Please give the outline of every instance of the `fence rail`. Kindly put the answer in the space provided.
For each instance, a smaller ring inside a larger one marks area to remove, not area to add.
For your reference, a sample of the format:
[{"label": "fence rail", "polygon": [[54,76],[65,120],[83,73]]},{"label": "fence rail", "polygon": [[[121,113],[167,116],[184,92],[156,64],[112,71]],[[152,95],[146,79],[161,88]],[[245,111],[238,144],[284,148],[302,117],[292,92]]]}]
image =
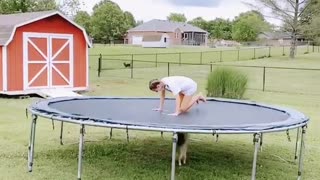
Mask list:
[{"label": "fence rail", "polygon": [[[250,48],[234,49],[214,51],[188,52],[175,52],[153,53],[147,53],[143,54],[139,53],[133,54],[99,54],[89,55],[92,57],[99,57],[99,61],[108,61],[108,63],[104,63],[99,66],[102,69],[114,69],[118,68],[120,69],[124,67],[124,62],[132,65],[132,61],[146,61],[146,63],[150,62],[154,62],[154,67],[158,67],[158,64],[162,62],[176,62],[180,64],[183,63],[190,63],[205,64],[215,62],[220,62],[250,60],[266,58],[271,57],[279,57],[288,56],[290,51],[290,46],[283,46],[281,47],[260,47]],[[320,52],[319,46],[298,46],[295,54],[304,54],[312,52]]]},{"label": "fence rail", "polygon": [[[93,55],[93,57],[98,57],[97,69],[99,78],[101,75],[102,71],[111,70],[124,70],[122,74],[128,72],[128,76],[131,78],[135,78],[139,76],[144,76],[145,72],[155,75],[156,71],[168,76],[176,74],[182,74],[191,72],[198,68],[203,74],[213,72],[214,68],[223,66],[243,69],[250,74],[250,77],[254,83],[253,87],[248,89],[255,89],[264,91],[283,92],[288,92],[294,90],[299,90],[303,92],[312,91],[312,94],[316,94],[320,93],[320,84],[317,90],[309,90],[313,85],[308,82],[303,82],[304,79],[299,78],[300,74],[307,74],[308,78],[314,78],[312,74],[316,74],[318,79],[320,79],[320,69],[314,68],[297,68],[274,66],[257,66],[243,65],[221,64],[227,57],[223,58],[223,54],[230,54],[230,52],[235,51],[239,54],[243,53],[243,51],[248,51],[253,53],[252,56],[258,58],[260,54],[258,53],[262,49],[266,49],[267,55],[275,56],[272,52],[272,47],[265,48],[254,48],[242,50],[215,51],[199,52],[158,53],[138,54],[126,54],[104,55],[100,54],[98,55]],[[284,91],[278,90],[284,87],[276,84],[276,83],[293,85],[295,88],[286,87]],[[218,60],[206,58],[206,53],[210,53],[210,55],[216,53]],[[299,51],[302,53],[308,52],[308,49],[303,49]],[[290,82],[286,82],[286,76],[294,76],[289,78]],[[283,47],[278,55],[279,56],[283,56]],[[282,80],[274,74],[282,74]],[[305,83],[306,87],[302,85],[296,85],[302,82]],[[319,46],[313,49],[319,50]],[[300,73],[303,71],[307,71],[307,73]],[[237,61],[239,59],[239,55],[236,58]],[[162,56],[167,56],[164,58],[160,59]],[[197,56],[198,60],[194,60]],[[315,72],[317,73],[311,73],[311,71]],[[298,78],[297,82],[294,81]],[[192,76],[194,74],[188,74]]]}]

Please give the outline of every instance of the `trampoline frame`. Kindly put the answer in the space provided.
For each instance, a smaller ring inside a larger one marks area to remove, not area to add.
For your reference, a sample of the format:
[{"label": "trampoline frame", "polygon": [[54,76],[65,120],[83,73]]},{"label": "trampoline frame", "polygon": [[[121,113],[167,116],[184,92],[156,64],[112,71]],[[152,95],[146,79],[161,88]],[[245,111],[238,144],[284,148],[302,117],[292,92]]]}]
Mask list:
[{"label": "trampoline frame", "polygon": [[[252,169],[251,176],[251,180],[256,180],[256,175],[257,169],[256,164],[257,164],[259,148],[262,149],[263,135],[264,133],[268,133],[286,131],[289,139],[288,131],[293,129],[297,129],[296,141],[295,146],[295,153],[294,160],[298,159],[298,174],[297,179],[300,180],[302,177],[303,166],[303,162],[305,147],[305,137],[307,126],[308,120],[310,119],[304,116],[307,120],[301,123],[286,127],[271,129],[260,131],[256,131],[248,130],[250,131],[218,130],[193,130],[189,129],[167,128],[161,128],[147,127],[131,125],[127,125],[104,123],[93,123],[89,121],[83,121],[70,119],[69,117],[63,116],[59,116],[51,115],[41,112],[35,110],[30,107],[26,109],[26,114],[28,117],[28,111],[31,112],[32,116],[30,134],[28,149],[28,171],[32,172],[33,168],[36,127],[38,117],[42,117],[46,119],[52,120],[61,121],[60,138],[60,144],[63,145],[62,139],[63,129],[63,124],[64,122],[76,124],[80,125],[79,147],[78,158],[78,169],[77,178],[81,180],[82,169],[82,165],[84,142],[84,138],[85,126],[107,127],[109,128],[126,129],[127,133],[128,133],[128,129],[144,131],[158,131],[162,133],[165,132],[172,132],[172,151],[171,174],[171,180],[175,180],[175,173],[176,155],[178,136],[176,134],[182,132],[187,133],[210,134],[214,135],[217,134],[253,134],[254,151],[253,156]],[[217,98],[208,98],[208,100],[215,100],[231,102],[238,102],[250,104],[254,104],[262,106],[271,107],[271,106],[258,103],[250,101],[236,100]],[[303,115],[297,111],[281,107],[272,106],[272,108],[284,110],[287,112],[296,113]],[[133,97],[123,97],[117,99],[137,99]],[[153,99],[155,98],[143,98],[139,97],[138,99]],[[113,97],[105,97],[103,98],[116,99]],[[110,134],[111,137],[112,130]]]}]

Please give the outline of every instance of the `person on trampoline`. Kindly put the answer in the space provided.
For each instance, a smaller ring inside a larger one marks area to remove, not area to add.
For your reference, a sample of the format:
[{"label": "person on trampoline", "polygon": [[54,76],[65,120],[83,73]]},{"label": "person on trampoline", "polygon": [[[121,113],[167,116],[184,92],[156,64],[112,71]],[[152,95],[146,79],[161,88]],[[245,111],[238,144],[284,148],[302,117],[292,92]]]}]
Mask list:
[{"label": "person on trampoline", "polygon": [[202,95],[201,93],[197,94],[198,95],[195,94],[197,90],[197,83],[193,80],[190,78],[183,76],[168,76],[170,77],[165,77],[159,80],[157,79],[153,79],[149,81],[149,89],[152,91],[156,92],[160,92],[160,107],[152,110],[159,111],[163,111],[163,107],[165,98],[165,91],[167,91],[171,92],[174,96],[176,100],[176,104],[175,113],[168,114],[171,115],[176,116],[180,115],[180,114],[188,111],[195,103],[199,104],[199,101],[206,102],[206,100]]}]

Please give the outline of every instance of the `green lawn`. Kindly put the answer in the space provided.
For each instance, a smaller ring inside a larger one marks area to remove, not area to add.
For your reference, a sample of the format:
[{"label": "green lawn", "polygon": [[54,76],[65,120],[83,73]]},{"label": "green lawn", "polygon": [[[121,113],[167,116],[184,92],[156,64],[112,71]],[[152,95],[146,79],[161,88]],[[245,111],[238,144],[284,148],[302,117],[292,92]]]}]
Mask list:
[{"label": "green lawn", "polygon": [[[35,180],[51,179],[68,180],[77,178],[77,164],[79,129],[78,125],[64,124],[64,145],[59,144],[59,123],[55,121],[55,129],[53,130],[51,121],[40,118],[37,123],[34,166],[32,174],[27,172],[27,151],[30,128],[30,117],[26,118],[25,109],[29,104],[37,100],[36,98],[20,99],[2,98],[0,102],[1,106],[0,131],[0,179],[20,180],[25,179]],[[158,132],[129,131],[130,143],[126,141],[126,130],[114,130],[112,139],[109,139],[109,128],[87,127],[85,137],[85,153],[83,163],[83,179],[169,179],[171,164],[171,133],[165,133],[163,140]],[[260,102],[279,105],[297,109],[310,117],[311,121],[307,130],[303,179],[318,180],[320,165],[320,133],[318,129],[320,122],[320,106],[319,95],[310,95],[320,90],[319,83],[320,73],[316,71],[309,72],[267,69],[266,89],[290,92],[284,93],[256,90],[261,88],[261,69],[243,68],[242,70],[249,74],[249,88],[244,98]],[[220,135],[217,143],[212,135],[192,134],[188,157],[187,165],[176,168],[176,179],[216,179],[229,180],[250,179],[253,153],[252,135]],[[134,69],[134,78],[130,79],[130,70],[113,70],[103,71],[101,77],[97,78],[96,63],[95,58],[91,57],[90,64],[90,91],[85,95],[130,96],[154,96],[158,95],[149,91],[147,86],[149,79],[167,75],[167,66]],[[295,179],[297,175],[297,162],[293,162],[296,130],[290,131],[292,141],[288,142],[285,132],[264,135],[263,151],[259,153],[257,175],[257,179],[288,180]],[[285,57],[256,60],[232,62],[224,62],[228,64],[293,67],[320,68],[319,53],[305,55],[300,54],[296,60],[289,60]],[[181,66],[177,65],[170,68],[170,75],[181,74],[191,76],[199,82],[200,90],[205,93],[206,77],[210,70],[210,66]],[[112,46],[89,50],[93,54],[101,51],[106,52],[152,52],[152,49],[148,49]],[[178,51],[186,49],[170,49],[167,51]],[[298,94],[293,92],[300,93],[301,89],[304,93]]]}]

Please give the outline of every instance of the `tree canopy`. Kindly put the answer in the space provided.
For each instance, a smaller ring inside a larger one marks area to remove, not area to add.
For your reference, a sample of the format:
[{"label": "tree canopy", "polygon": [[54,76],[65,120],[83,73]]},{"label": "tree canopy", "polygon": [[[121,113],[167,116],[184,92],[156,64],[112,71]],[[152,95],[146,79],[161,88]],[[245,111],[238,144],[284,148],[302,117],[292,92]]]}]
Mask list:
[{"label": "tree canopy", "polygon": [[[320,0],[255,0],[256,4],[249,4],[254,10],[241,13],[232,20],[220,18],[206,20],[201,17],[197,17],[188,21],[186,17],[183,13],[169,13],[167,20],[178,22],[188,23],[198,27],[209,32],[209,38],[242,41],[255,41],[261,31],[273,31],[273,25],[267,22],[265,18],[270,16],[270,14],[265,14],[264,10],[269,9],[272,17],[283,21],[282,30],[292,32],[293,40],[297,34],[301,34],[310,39],[320,42]],[[123,39],[128,29],[144,23],[143,20],[136,21],[132,13],[128,11],[123,11],[118,4],[110,0],[102,0],[94,5],[92,14],[80,10],[80,0],[64,0],[59,5],[56,0],[0,0],[0,14],[6,14],[20,12],[30,12],[56,9],[73,19],[77,23],[85,28],[88,34],[93,37],[95,42],[109,43],[110,41],[118,39]],[[294,40],[292,45],[295,46]]]},{"label": "tree canopy", "polygon": [[186,22],[187,20],[187,19],[184,14],[176,13],[170,13],[168,17],[167,16],[167,20],[173,21],[176,22]]},{"label": "tree canopy", "polygon": [[91,24],[92,28],[91,35],[94,37],[95,41],[108,43],[107,42],[118,39],[123,39],[123,37],[128,29],[132,27],[135,23],[135,21],[131,13],[127,12],[123,12],[119,6],[115,3],[111,1],[107,0],[104,0],[94,6],[93,11],[94,9],[91,19]]},{"label": "tree canopy", "polygon": [[269,23],[266,22],[263,15],[260,13],[256,11],[247,11],[249,12],[242,13],[237,17],[235,18],[234,23],[232,29],[232,38],[237,41],[255,41],[259,33],[265,31],[269,31],[271,27],[270,27]]},{"label": "tree canopy", "polygon": [[19,12],[31,12],[38,11],[49,10],[58,9],[58,5],[56,4],[55,0],[0,0],[0,14],[9,14]]}]

